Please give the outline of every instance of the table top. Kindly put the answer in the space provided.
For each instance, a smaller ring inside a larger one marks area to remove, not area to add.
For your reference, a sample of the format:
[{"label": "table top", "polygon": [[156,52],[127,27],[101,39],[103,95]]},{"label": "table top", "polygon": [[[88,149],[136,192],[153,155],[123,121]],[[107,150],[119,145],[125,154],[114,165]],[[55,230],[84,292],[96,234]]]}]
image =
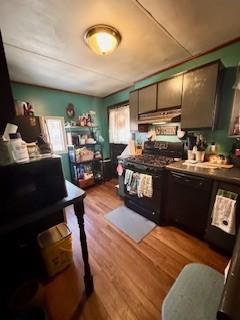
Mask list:
[{"label": "table top", "polygon": [[68,206],[81,201],[85,198],[86,192],[73,184],[66,180],[65,179],[66,188],[68,196],[58,201],[39,210],[37,210],[29,214],[24,215],[20,217],[14,218],[6,223],[0,224],[0,236],[6,235],[8,233],[22,227],[27,224],[29,224],[63,209]]}]

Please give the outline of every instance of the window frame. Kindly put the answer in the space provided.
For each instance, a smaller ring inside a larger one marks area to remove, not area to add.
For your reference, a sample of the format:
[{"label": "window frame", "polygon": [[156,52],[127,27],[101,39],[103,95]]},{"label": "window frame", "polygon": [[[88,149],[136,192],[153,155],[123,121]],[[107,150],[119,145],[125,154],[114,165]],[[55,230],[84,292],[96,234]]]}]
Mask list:
[{"label": "window frame", "polygon": [[[55,150],[57,151],[52,150],[54,154],[66,154],[67,152],[67,142],[65,128],[64,122],[65,124],[64,117],[62,116],[42,116],[41,119],[41,126],[43,130],[44,136],[47,140],[48,142],[51,146],[53,145],[50,138],[48,130],[47,121],[48,120],[56,120],[60,121],[62,130],[63,142],[64,149],[62,150]],[[53,147],[52,148],[53,150]]]},{"label": "window frame", "polygon": [[[125,101],[112,105],[107,107],[108,117],[108,136],[109,144],[126,144],[127,146],[128,142],[126,143],[111,143],[110,140],[109,130],[110,124],[110,110],[117,109],[122,107],[129,106],[129,118],[130,116],[130,102],[129,100],[125,100]],[[129,140],[131,139],[131,129],[130,131]],[[129,120],[130,122],[130,117]]]}]

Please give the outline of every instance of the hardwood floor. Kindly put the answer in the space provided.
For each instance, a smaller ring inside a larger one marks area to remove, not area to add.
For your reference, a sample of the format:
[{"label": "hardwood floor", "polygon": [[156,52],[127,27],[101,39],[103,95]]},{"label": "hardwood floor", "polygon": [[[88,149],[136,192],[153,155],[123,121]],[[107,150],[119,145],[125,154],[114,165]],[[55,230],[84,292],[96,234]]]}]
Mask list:
[{"label": "hardwood floor", "polygon": [[74,264],[58,275],[45,286],[48,306],[51,319],[58,320],[80,319],[87,320],[122,320],[135,319],[144,320],[161,319],[161,304],[166,294],[184,265],[190,262],[199,262],[209,265],[222,273],[227,263],[227,259],[209,248],[207,244],[173,227],[157,227],[139,244],[135,243],[112,225],[104,218],[104,214],[121,205],[122,202],[116,194],[114,186],[115,182],[111,181],[87,190],[87,196],[85,200],[85,225],[90,257],[90,263],[94,279],[95,292],[84,303],[80,303],[83,291],[83,265],[81,259],[77,222],[70,206],[67,211],[67,220],[73,234]]}]

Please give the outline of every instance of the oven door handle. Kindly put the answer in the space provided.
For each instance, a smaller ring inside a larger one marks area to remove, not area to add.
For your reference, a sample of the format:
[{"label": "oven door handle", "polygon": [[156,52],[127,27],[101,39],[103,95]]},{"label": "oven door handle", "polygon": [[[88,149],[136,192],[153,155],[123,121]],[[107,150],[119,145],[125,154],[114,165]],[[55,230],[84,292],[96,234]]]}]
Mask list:
[{"label": "oven door handle", "polygon": [[[135,172],[133,173],[144,174],[152,176],[153,179],[157,179],[161,177],[161,175],[155,175],[148,172],[145,172],[137,171],[130,169],[133,171]],[[125,171],[123,175],[124,177],[125,175]],[[125,169],[127,169],[126,167]]]},{"label": "oven door handle", "polygon": [[161,177],[159,175],[150,175],[153,177],[151,178],[158,179]]}]

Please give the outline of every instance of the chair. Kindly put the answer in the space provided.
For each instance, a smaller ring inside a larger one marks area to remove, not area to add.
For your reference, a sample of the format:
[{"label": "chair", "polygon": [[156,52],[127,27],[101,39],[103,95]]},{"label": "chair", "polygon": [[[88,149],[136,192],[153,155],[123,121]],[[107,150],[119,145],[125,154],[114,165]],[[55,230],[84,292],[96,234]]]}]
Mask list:
[{"label": "chair", "polygon": [[180,273],[175,282],[169,291],[163,302],[162,309],[162,320],[236,320],[240,320],[240,231],[238,233],[231,262],[225,283],[224,282],[224,276],[215,270],[203,264],[196,263],[192,263],[185,266]]}]

